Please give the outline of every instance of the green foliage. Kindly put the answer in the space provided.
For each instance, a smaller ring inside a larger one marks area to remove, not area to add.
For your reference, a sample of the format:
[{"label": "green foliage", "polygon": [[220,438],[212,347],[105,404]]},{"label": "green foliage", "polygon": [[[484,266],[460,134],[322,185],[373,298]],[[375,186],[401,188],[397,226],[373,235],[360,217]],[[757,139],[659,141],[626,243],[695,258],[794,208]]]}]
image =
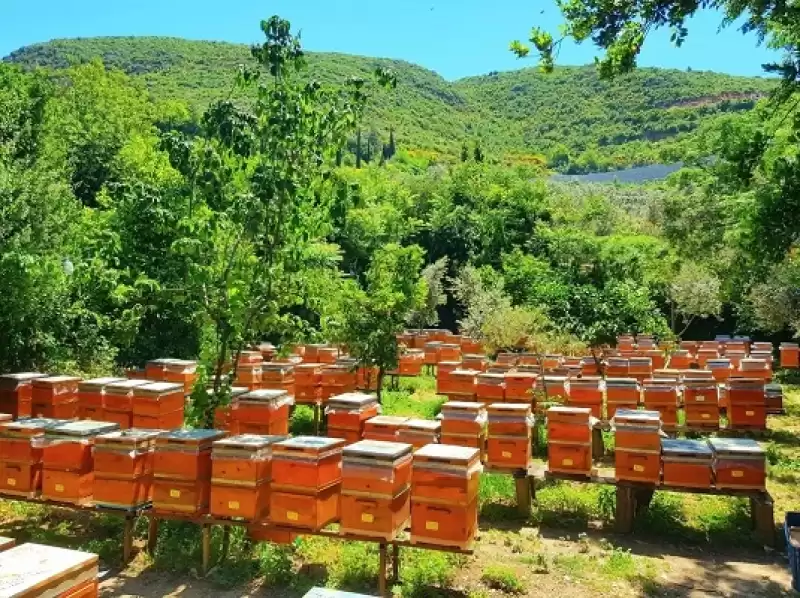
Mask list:
[{"label": "green foliage", "polygon": [[507,594],[524,594],[526,590],[524,583],[520,580],[516,571],[512,567],[505,565],[493,564],[485,567],[481,576],[481,580],[489,587],[500,591]]}]

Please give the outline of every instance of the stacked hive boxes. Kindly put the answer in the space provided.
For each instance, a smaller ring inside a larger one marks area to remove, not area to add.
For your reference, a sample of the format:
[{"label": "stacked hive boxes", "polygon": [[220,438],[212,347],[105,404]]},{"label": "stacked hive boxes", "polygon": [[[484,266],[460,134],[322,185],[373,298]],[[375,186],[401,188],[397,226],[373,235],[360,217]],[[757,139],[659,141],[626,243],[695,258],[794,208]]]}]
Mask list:
[{"label": "stacked hive boxes", "polygon": [[105,421],[104,405],[105,401],[105,386],[111,383],[123,381],[123,379],[112,377],[105,377],[81,381],[78,386],[78,418],[99,421]]},{"label": "stacked hive boxes", "polygon": [[272,444],[286,440],[285,436],[238,435],[229,438],[215,441],[212,445],[211,460],[212,464],[210,506],[210,514],[219,517],[241,518],[251,521],[259,521],[268,517],[270,502],[270,483],[272,476]]},{"label": "stacked hive boxes", "polygon": [[39,443],[34,444],[33,440],[43,436],[46,429],[61,422],[57,420],[47,419],[29,419],[0,424],[0,489],[3,493],[31,498],[37,496],[41,490],[42,480],[42,449]]},{"label": "stacked hive boxes", "polygon": [[153,507],[156,511],[189,515],[207,514],[210,500],[210,483],[212,468],[211,457],[212,443],[225,435],[223,431],[199,429],[197,430],[178,430],[167,432],[157,437],[154,456]]},{"label": "stacked hive boxes", "polygon": [[95,598],[98,594],[98,556],[93,554],[38,544],[28,543],[6,550],[0,554],[0,569],[2,573],[2,595],[11,598]]},{"label": "stacked hive boxes", "polygon": [[771,381],[772,377],[772,372],[771,365],[768,360],[763,359],[747,358],[741,360],[736,375],[737,377],[752,378],[759,378],[766,382]]},{"label": "stacked hive boxes", "polygon": [[713,453],[708,443],[704,441],[681,439],[662,439],[661,443],[663,474],[663,483],[670,486],[694,488],[710,488],[713,482]]},{"label": "stacked hive boxes", "polygon": [[766,418],[767,414],[766,395],[764,380],[756,378],[752,379],[744,378],[730,379],[726,387],[727,401],[728,405],[727,414],[730,427],[740,429],[756,429],[761,430],[766,429]]},{"label": "stacked hive boxes", "polygon": [[462,368],[469,369],[485,372],[488,368],[490,363],[487,357],[482,354],[464,354],[462,358]]},{"label": "stacked hive boxes", "polygon": [[132,427],[146,429],[173,429],[183,426],[185,401],[185,388],[181,383],[161,382],[154,382],[133,388],[132,409]]},{"label": "stacked hive boxes", "polygon": [[765,386],[765,394],[766,410],[768,414],[779,414],[783,412],[783,387],[779,384],[769,384]]},{"label": "stacked hive boxes", "polygon": [[609,419],[613,418],[618,409],[636,409],[640,403],[641,389],[639,383],[635,378],[608,378],[605,382],[606,392],[607,416]]},{"label": "stacked hive boxes", "polygon": [[779,350],[780,350],[780,363],[781,367],[795,369],[800,368],[800,346],[796,343],[781,343]]},{"label": "stacked hive boxes", "polygon": [[660,414],[656,411],[618,410],[614,417],[615,441],[615,474],[617,480],[631,481],[658,484],[661,470],[661,423]]},{"label": "stacked hive boxes", "polygon": [[675,369],[688,369],[695,360],[694,353],[686,349],[679,349],[672,353],[669,360],[669,367]]},{"label": "stacked hive boxes", "polygon": [[389,416],[377,415],[365,421],[363,438],[367,440],[397,442],[400,429],[403,427],[410,418],[401,416]]},{"label": "stacked hive boxes", "polygon": [[295,400],[297,404],[306,404],[315,405],[321,403],[322,397],[322,372],[324,365],[320,363],[305,363],[295,366]]},{"label": "stacked hive boxes", "polygon": [[379,405],[375,396],[359,393],[347,393],[341,395],[337,395],[329,399],[326,409],[327,421],[327,433],[329,437],[346,439],[347,445],[362,440],[366,421],[376,416],[379,410]]},{"label": "stacked hive boxes", "polygon": [[441,422],[429,420],[411,418],[402,424],[397,434],[397,439],[399,442],[412,445],[414,449],[419,449],[429,444],[438,443],[441,430]]},{"label": "stacked hive boxes", "polygon": [[340,492],[342,477],[342,451],[345,443],[343,439],[308,437],[295,437],[273,445],[273,479],[270,501],[270,520],[276,524],[318,530],[340,518]]},{"label": "stacked hive boxes", "polygon": [[570,380],[568,390],[568,402],[570,406],[582,407],[591,409],[593,416],[598,419],[602,418],[603,396],[603,390],[602,379],[598,377],[582,377],[584,378]]},{"label": "stacked hive boxes", "polygon": [[683,383],[683,399],[686,425],[690,427],[697,427],[711,429],[719,429],[720,411],[717,383],[712,380],[685,379]]},{"label": "stacked hive boxes", "polygon": [[591,410],[587,408],[554,406],[548,409],[547,414],[548,446],[548,467],[550,471],[575,474],[590,475],[592,470],[592,429],[593,421]]},{"label": "stacked hive boxes", "polygon": [[766,458],[765,453],[758,443],[750,439],[718,438],[712,438],[708,440],[714,455],[714,466],[715,486],[720,489],[759,490],[764,490],[766,483]]},{"label": "stacked hive boxes", "polygon": [[425,359],[425,354],[423,350],[415,349],[407,349],[400,355],[397,373],[402,376],[420,376]]},{"label": "stacked hive boxes", "polygon": [[104,421],[116,423],[121,429],[128,429],[133,427],[133,392],[136,387],[147,385],[149,381],[138,379],[133,379],[114,382],[105,385],[103,391],[103,417]]},{"label": "stacked hive boxes", "polygon": [[635,339],[633,335],[627,334],[622,335],[617,335],[617,346],[619,350],[624,351],[633,351],[635,348]]},{"label": "stacked hive boxes", "polygon": [[321,371],[321,397],[323,402],[327,401],[330,397],[356,391],[356,368],[346,365],[328,365]]},{"label": "stacked hive boxes", "polygon": [[191,394],[196,380],[197,362],[189,360],[169,359],[164,361],[164,368],[163,377],[161,381],[180,384],[183,386],[184,394]]},{"label": "stacked hive boxes", "polygon": [[147,504],[152,500],[152,491],[155,441],[160,432],[153,430],[121,430],[98,435],[95,439],[94,458],[94,503],[103,506],[131,510]]},{"label": "stacked hive boxes", "polygon": [[365,535],[391,540],[404,528],[410,518],[410,485],[412,465],[412,448],[410,444],[364,440],[344,448],[342,459],[341,508],[341,533]]},{"label": "stacked hive boxes", "polygon": [[651,358],[647,357],[629,357],[628,376],[636,379],[641,382],[652,377],[653,365]]},{"label": "stacked hive boxes", "polygon": [[476,448],[483,454],[486,434],[487,411],[482,403],[472,402],[450,401],[442,405],[441,412],[441,442],[445,444]]},{"label": "stacked hive boxes", "polygon": [[568,399],[567,386],[567,380],[566,376],[558,375],[543,375],[537,378],[536,385],[534,391],[534,395],[538,400],[550,402],[564,402]]},{"label": "stacked hive boxes", "polygon": [[484,354],[484,348],[481,342],[467,337],[462,337],[460,345],[463,354]]},{"label": "stacked hive boxes", "polygon": [[78,504],[84,504],[92,500],[94,483],[94,466],[93,449],[96,436],[117,429],[117,424],[87,420],[62,423],[45,429],[42,457],[43,470],[42,489],[42,496],[47,499]]},{"label": "stacked hive boxes", "polygon": [[81,378],[68,376],[50,376],[32,379],[31,416],[40,418],[73,419],[78,416],[78,384]]},{"label": "stacked hive boxes", "polygon": [[529,372],[510,371],[504,374],[504,398],[505,402],[516,403],[522,403],[530,405],[534,407],[535,398],[534,393],[536,382],[538,377],[536,373]]},{"label": "stacked hive boxes", "polygon": [[434,444],[425,447],[416,452],[413,463],[411,493],[411,543],[457,547],[465,549],[471,545],[477,528],[478,502],[478,492],[482,467],[480,463],[480,450],[472,448]]},{"label": "stacked hive boxes", "polygon": [[442,341],[431,341],[424,343],[424,365],[435,366],[440,362],[439,355]]},{"label": "stacked hive boxes", "polygon": [[452,400],[474,401],[476,397],[476,378],[481,372],[475,370],[459,369],[452,370],[447,377],[447,390],[442,393]]},{"label": "stacked hive boxes", "polygon": [[629,376],[629,372],[630,364],[628,358],[614,357],[609,357],[606,361],[606,365],[605,372],[607,377],[614,378],[625,378]]},{"label": "stacked hive boxes", "polygon": [[530,406],[524,404],[498,403],[487,406],[488,422],[487,463],[494,467],[508,469],[527,469],[531,456],[532,431],[534,423]]},{"label": "stacked hive boxes", "polygon": [[[233,416],[233,411],[238,405],[238,401],[240,397],[248,392],[248,388],[244,387],[231,387],[229,391],[229,398],[216,402],[218,406],[215,408],[214,425],[215,429],[227,431],[232,434],[239,434],[238,421],[234,421]],[[214,388],[208,388],[207,392],[210,397],[214,397]]]},{"label": "stacked hive boxes", "polygon": [[264,361],[271,361],[277,353],[277,349],[272,343],[268,342],[263,342],[253,347],[253,349],[260,352]]},{"label": "stacked hive boxes", "polygon": [[263,378],[263,357],[261,353],[257,351],[242,351],[236,365],[236,384],[240,386],[248,388],[248,390],[256,390],[262,388]]},{"label": "stacked hive boxes", "polygon": [[436,369],[437,394],[444,395],[448,394],[451,389],[451,377],[452,372],[460,368],[460,362],[438,362]]},{"label": "stacked hive boxes", "polygon": [[677,413],[678,409],[679,386],[676,381],[663,379],[654,379],[645,381],[643,388],[644,405],[647,410],[656,411],[660,413],[663,426],[668,429],[674,429],[678,423]]},{"label": "stacked hive boxes", "polygon": [[476,378],[476,384],[475,389],[477,401],[481,402],[485,404],[504,401],[505,397],[506,375],[501,373],[481,373]]},{"label": "stacked hive boxes", "polygon": [[239,434],[282,435],[288,435],[290,405],[294,404],[294,399],[285,390],[261,389],[241,395],[232,409],[231,418],[234,423]]},{"label": "stacked hive boxes", "polygon": [[18,373],[14,374],[7,374],[0,376],[0,413],[6,413],[11,415],[13,419],[31,416],[32,400],[32,381],[37,378],[43,378],[47,375],[36,373]]},{"label": "stacked hive boxes", "polygon": [[284,391],[289,395],[294,395],[295,389],[294,364],[279,362],[268,362],[261,365],[262,372],[261,389],[280,390]]},{"label": "stacked hive boxes", "polygon": [[439,345],[438,352],[438,361],[459,361],[460,363],[462,357],[460,344],[454,343],[448,343],[446,342]]}]

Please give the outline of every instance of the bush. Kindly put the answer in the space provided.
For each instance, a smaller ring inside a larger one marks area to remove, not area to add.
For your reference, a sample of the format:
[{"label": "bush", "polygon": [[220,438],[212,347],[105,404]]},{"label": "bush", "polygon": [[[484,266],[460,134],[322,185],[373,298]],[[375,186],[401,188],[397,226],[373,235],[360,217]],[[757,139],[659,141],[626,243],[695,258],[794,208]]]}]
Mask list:
[{"label": "bush", "polygon": [[517,575],[513,568],[503,565],[490,565],[485,568],[481,578],[484,583],[491,588],[499,590],[505,593],[514,594],[524,594],[526,590],[524,585]]}]

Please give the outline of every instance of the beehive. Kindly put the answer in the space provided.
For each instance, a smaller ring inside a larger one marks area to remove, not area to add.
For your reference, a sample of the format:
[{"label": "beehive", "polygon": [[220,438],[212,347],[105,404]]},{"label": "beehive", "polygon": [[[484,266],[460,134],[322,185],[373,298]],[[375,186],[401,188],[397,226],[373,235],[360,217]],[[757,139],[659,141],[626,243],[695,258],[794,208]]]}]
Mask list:
[{"label": "beehive", "polygon": [[262,357],[262,361],[271,361],[277,352],[277,348],[273,344],[269,342],[263,342],[253,347],[253,349],[259,351]]},{"label": "beehive", "polygon": [[663,483],[670,486],[694,488],[711,488],[713,480],[713,452],[706,441],[679,439],[662,439],[662,453]]},{"label": "beehive", "polygon": [[637,357],[629,357],[628,376],[642,381],[652,377],[653,367],[652,359],[649,357]]},{"label": "beehive", "polygon": [[270,488],[269,483],[272,477],[272,445],[287,439],[282,436],[238,435],[213,442],[211,455],[212,467],[210,505],[210,514],[219,517],[241,518],[251,521],[259,521],[268,517],[270,500]]},{"label": "beehive", "polygon": [[597,376],[600,374],[600,370],[598,366],[598,363],[594,356],[586,356],[581,358],[580,362],[581,372],[581,376]]},{"label": "beehive", "polygon": [[669,367],[673,369],[688,369],[695,360],[694,353],[684,349],[680,349],[675,351],[670,355],[668,363]]},{"label": "beehive", "polygon": [[484,404],[476,402],[449,401],[441,406],[441,443],[445,444],[476,448],[483,452],[486,432],[487,413]]},{"label": "beehive", "polygon": [[18,598],[95,598],[98,594],[98,556],[93,554],[38,544],[28,543],[0,552],[0,590],[2,596]]},{"label": "beehive", "polygon": [[519,359],[518,355],[514,353],[505,352],[501,352],[497,354],[495,361],[498,365],[502,365],[513,366],[517,365]]},{"label": "beehive", "polygon": [[43,439],[42,462],[43,467],[42,482],[42,496],[47,499],[78,504],[84,504],[92,499],[94,479],[94,467],[93,450],[96,436],[118,429],[118,424],[88,420],[65,422],[46,428]]},{"label": "beehive", "polygon": [[295,367],[295,400],[297,404],[316,404],[321,402],[322,394],[321,388],[322,382],[322,370],[325,364],[317,363],[304,363]]},{"label": "beehive", "polygon": [[241,363],[237,364],[235,380],[236,384],[243,386],[251,390],[256,390],[261,388],[263,383],[263,365],[261,362],[255,363]]},{"label": "beehive", "polygon": [[450,372],[445,379],[444,388],[438,392],[447,396],[448,398],[467,401],[473,401],[476,397],[476,383],[477,377],[481,372],[474,370],[470,370],[458,368]]},{"label": "beehive", "polygon": [[685,421],[687,426],[717,429],[719,425],[720,412],[718,390],[716,383],[712,381],[686,379],[683,383],[683,390]]},{"label": "beehive", "polygon": [[410,444],[416,449],[421,448],[426,445],[439,442],[441,430],[441,422],[439,421],[412,418],[403,423],[397,433],[397,442]]},{"label": "beehive", "polygon": [[643,393],[643,401],[646,410],[657,411],[661,414],[662,425],[667,428],[674,428],[678,422],[677,417],[679,390],[679,386],[677,382],[665,380],[646,380],[642,387]]},{"label": "beehive", "polygon": [[[218,406],[215,408],[214,429],[223,430],[232,434],[239,434],[238,421],[233,420],[233,410],[238,404],[238,398],[250,391],[247,387],[238,387],[234,386],[229,389],[229,397],[215,402]],[[214,387],[206,389],[207,393],[212,400],[214,399]]]},{"label": "beehive", "polygon": [[747,358],[747,353],[744,351],[735,350],[731,350],[726,352],[725,356],[730,360],[734,376],[740,371],[741,364],[743,360]]},{"label": "beehive", "polygon": [[78,416],[82,419],[92,419],[98,421],[104,421],[104,413],[105,395],[104,390],[106,385],[125,380],[114,377],[104,377],[81,381],[78,386]]},{"label": "beehive", "polygon": [[769,342],[761,342],[757,341],[752,343],[750,349],[751,353],[754,352],[768,352],[771,354],[773,353],[774,349],[773,343]]},{"label": "beehive", "polygon": [[[430,340],[424,344],[424,363],[431,366],[436,365],[440,362],[439,355],[442,342],[440,341]],[[460,359],[456,360],[460,362]]]},{"label": "beehive", "polygon": [[605,371],[607,377],[618,378],[624,378],[629,377],[630,371],[630,361],[626,358],[614,357],[610,357],[607,359]]},{"label": "beehive", "polygon": [[615,444],[615,475],[617,480],[644,482],[654,484],[659,484],[661,465],[661,417],[658,411],[618,410],[614,418]]},{"label": "beehive", "polygon": [[531,441],[534,422],[530,406],[524,404],[498,403],[489,405],[487,409],[488,422],[487,429],[488,434],[487,443],[487,463],[495,468],[527,469],[532,453]]},{"label": "beehive", "polygon": [[355,392],[356,388],[356,368],[344,365],[328,365],[321,371],[321,395],[323,402],[326,402],[330,397],[346,393]]},{"label": "beehive", "polygon": [[537,378],[534,390],[534,395],[539,398],[536,400],[562,402],[566,401],[568,397],[567,388],[567,380],[566,376],[554,375],[544,375]]},{"label": "beehive", "polygon": [[289,410],[295,399],[284,390],[266,389],[261,389],[241,395],[236,403],[232,408],[231,415],[232,420],[236,422],[238,431],[242,434],[279,435],[288,435]]},{"label": "beehive", "polygon": [[400,428],[411,418],[396,416],[387,416],[377,415],[365,421],[364,428],[364,439],[369,440],[377,440],[395,442],[398,440],[398,435]]},{"label": "beehive", "polygon": [[327,435],[334,438],[343,438],[349,443],[356,442],[362,439],[366,421],[378,414],[379,406],[376,396],[360,393],[348,393],[331,397],[325,410],[327,417]]},{"label": "beehive", "polygon": [[439,346],[438,353],[438,361],[461,361],[462,357],[460,344],[453,342],[444,342]]},{"label": "beehive", "polygon": [[766,429],[767,403],[765,385],[763,379],[738,378],[730,380],[726,387],[728,410],[727,414],[730,426],[736,429]]},{"label": "beehive", "polygon": [[400,355],[397,373],[402,376],[420,376],[425,359],[425,354],[423,350],[413,349],[407,349]]},{"label": "beehive", "polygon": [[559,472],[584,474],[588,475],[592,468],[592,429],[593,421],[591,408],[554,406],[547,409],[548,451],[548,467],[550,471]]},{"label": "beehive", "polygon": [[42,473],[42,449],[39,443],[34,444],[31,440],[43,436],[46,429],[60,423],[60,420],[44,419],[29,419],[13,422],[0,423],[0,491],[7,494],[29,497],[35,497],[41,489]]},{"label": "beehive", "polygon": [[460,347],[461,345],[462,354],[485,355],[485,350],[483,344],[479,341],[471,338],[462,336]]},{"label": "beehive", "polygon": [[161,382],[154,382],[133,388],[132,407],[132,424],[134,428],[149,429],[174,429],[179,428],[183,425],[184,415],[184,387],[181,383]]},{"label": "beehive", "polygon": [[710,438],[708,442],[714,454],[714,466],[715,486],[719,488],[764,490],[766,482],[766,461],[765,452],[758,443],[753,440],[744,438]]},{"label": "beehive", "polygon": [[95,476],[93,502],[101,506],[131,510],[148,504],[152,499],[154,456],[155,441],[160,432],[153,430],[133,430],[116,431],[99,435],[95,438],[94,457],[94,472]]},{"label": "beehive", "polygon": [[31,416],[40,418],[71,419],[78,417],[78,398],[77,394],[80,378],[69,376],[49,376],[42,378],[33,378],[32,383]]},{"label": "beehive", "polygon": [[766,410],[768,414],[779,414],[783,412],[783,387],[779,384],[767,384],[765,387],[765,394]]},{"label": "beehive", "polygon": [[696,341],[686,340],[682,340],[679,344],[680,350],[685,350],[692,354],[696,353],[699,347],[699,343]]},{"label": "beehive", "polygon": [[751,378],[759,378],[765,381],[771,381],[772,377],[772,371],[770,363],[766,360],[762,359],[749,358],[741,359],[736,376],[738,377]]},{"label": "beehive", "polygon": [[623,334],[617,336],[616,342],[617,346],[620,350],[633,350],[635,346],[635,339],[633,335],[627,334]]},{"label": "beehive", "polygon": [[603,382],[601,378],[597,377],[582,377],[584,378],[570,380],[567,388],[569,405],[592,409],[592,415],[599,419],[602,417],[603,393]]},{"label": "beehive", "polygon": [[504,398],[506,402],[521,403],[533,405],[535,388],[538,374],[531,372],[510,371],[504,374],[504,382],[505,386],[504,393]]},{"label": "beehive", "polygon": [[461,363],[464,369],[470,369],[485,372],[488,368],[490,363],[488,358],[482,354],[473,354],[467,353],[463,354]]},{"label": "beehive", "polygon": [[477,400],[484,403],[503,401],[505,397],[505,375],[500,373],[480,373],[476,378],[475,392]]},{"label": "beehive", "polygon": [[210,501],[211,457],[212,443],[224,437],[224,431],[197,429],[195,430],[178,430],[166,432],[156,438],[156,442],[154,459],[153,506],[155,510],[165,512],[175,512],[194,515],[207,513]]},{"label": "beehive", "polygon": [[196,380],[197,362],[190,360],[168,359],[164,361],[164,370],[162,380],[165,382],[182,384],[185,394],[191,394]]},{"label": "beehive", "polygon": [[781,343],[779,348],[780,354],[780,363],[781,367],[795,369],[800,368],[800,346],[796,343]]},{"label": "beehive", "polygon": [[477,498],[481,470],[479,449],[433,444],[421,449],[415,454],[412,472],[411,499],[411,543],[449,546],[466,547],[472,542],[477,526]]},{"label": "beehive", "polygon": [[706,367],[712,374],[715,381],[719,383],[724,383],[731,377],[732,371],[732,365],[729,358],[720,358],[716,359],[707,360]]},{"label": "beehive", "polygon": [[46,374],[34,373],[16,373],[0,375],[0,412],[10,414],[13,419],[31,416],[32,390],[32,381],[37,378],[47,377]]},{"label": "beehive", "polygon": [[128,429],[133,427],[133,390],[137,387],[149,384],[150,380],[134,379],[110,383],[104,387],[104,401],[103,412],[104,420],[118,424],[121,429]]},{"label": "beehive", "polygon": [[608,418],[613,418],[618,409],[636,409],[640,402],[641,392],[641,387],[638,381],[634,378],[607,378],[605,382],[607,413]]}]

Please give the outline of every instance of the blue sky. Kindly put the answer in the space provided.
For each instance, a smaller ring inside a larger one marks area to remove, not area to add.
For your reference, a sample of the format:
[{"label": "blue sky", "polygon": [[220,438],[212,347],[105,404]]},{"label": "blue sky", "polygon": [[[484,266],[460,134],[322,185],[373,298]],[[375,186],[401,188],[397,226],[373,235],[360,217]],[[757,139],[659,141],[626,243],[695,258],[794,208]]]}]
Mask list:
[{"label": "blue sky", "polygon": [[[161,35],[249,43],[259,40],[258,21],[275,13],[291,20],[294,27],[301,30],[306,49],[405,59],[434,70],[449,79],[533,65],[533,61],[519,61],[506,50],[511,39],[525,39],[532,25],[540,25],[555,33],[562,19],[552,0],[397,0],[393,2],[361,0],[137,0],[4,0],[0,25],[0,57],[24,45],[56,38],[110,35]],[[681,49],[672,47],[667,30],[650,37],[640,60],[640,65],[717,71],[743,75],[761,75],[761,63],[775,59],[775,53],[756,45],[755,36],[743,36],[734,26],[717,33],[722,17],[712,12],[696,18],[689,25],[690,38]],[[592,45],[564,45],[559,56],[559,64],[586,64],[597,54]]]}]

